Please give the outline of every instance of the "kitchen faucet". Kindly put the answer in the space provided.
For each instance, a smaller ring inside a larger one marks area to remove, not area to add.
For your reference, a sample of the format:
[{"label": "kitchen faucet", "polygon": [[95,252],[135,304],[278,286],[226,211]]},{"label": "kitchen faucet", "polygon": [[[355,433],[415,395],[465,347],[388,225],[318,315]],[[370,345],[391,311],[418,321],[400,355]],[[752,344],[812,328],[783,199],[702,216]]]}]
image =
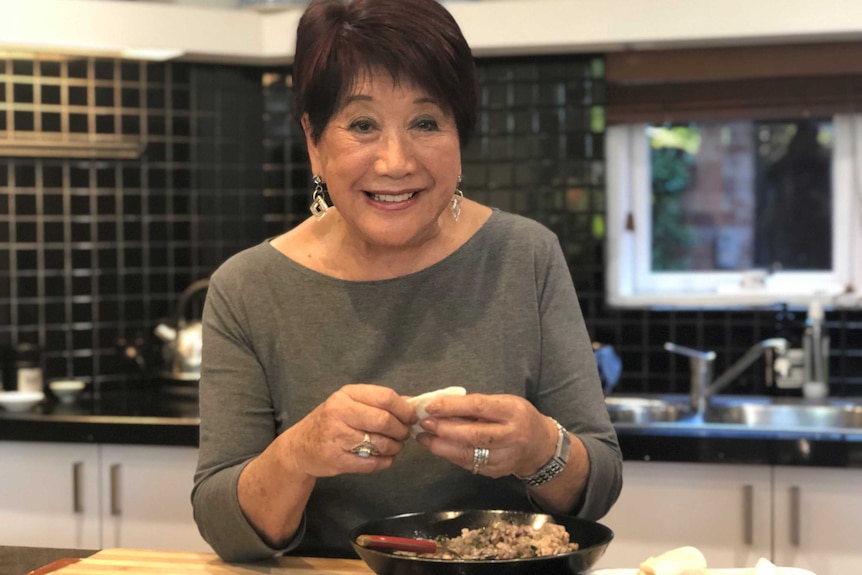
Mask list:
[{"label": "kitchen faucet", "polygon": [[[705,412],[710,398],[726,387],[761,356],[768,351],[775,351],[781,356],[785,355],[790,346],[790,342],[783,338],[771,338],[759,342],[750,347],[745,353],[722,374],[713,380],[713,367],[716,356],[715,351],[701,351],[683,346],[670,342],[665,343],[664,347],[667,351],[689,357],[691,368],[691,386],[690,393],[692,409],[701,415]],[[770,362],[769,370],[774,369],[774,362]]]}]

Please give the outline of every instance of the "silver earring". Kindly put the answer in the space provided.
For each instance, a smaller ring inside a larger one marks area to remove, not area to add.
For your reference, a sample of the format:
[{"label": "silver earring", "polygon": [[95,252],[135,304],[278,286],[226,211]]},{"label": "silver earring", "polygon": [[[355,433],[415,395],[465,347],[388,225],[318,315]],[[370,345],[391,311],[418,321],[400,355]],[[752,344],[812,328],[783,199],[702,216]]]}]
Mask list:
[{"label": "silver earring", "polygon": [[462,181],[462,178],[459,174],[458,179],[458,183],[454,192],[450,207],[451,209],[452,215],[455,221],[459,220],[461,212],[461,203],[464,196],[463,192],[459,188]]},{"label": "silver earring", "polygon": [[325,216],[327,211],[330,206],[326,203],[324,192],[325,190],[323,181],[321,177],[316,174],[313,178],[313,182],[315,186],[312,196],[312,202],[309,209],[316,219],[319,220]]}]

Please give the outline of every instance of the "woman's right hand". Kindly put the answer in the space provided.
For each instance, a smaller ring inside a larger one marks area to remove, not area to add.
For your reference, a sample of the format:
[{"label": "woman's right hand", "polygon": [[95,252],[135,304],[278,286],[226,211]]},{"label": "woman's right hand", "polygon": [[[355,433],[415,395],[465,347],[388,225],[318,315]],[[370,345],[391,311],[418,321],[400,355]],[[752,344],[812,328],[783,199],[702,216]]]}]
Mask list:
[{"label": "woman's right hand", "polygon": [[[347,473],[369,473],[390,467],[406,441],[410,439],[410,427],[417,419],[414,409],[404,398],[388,387],[370,384],[353,384],[343,386],[276,440],[282,449],[282,456],[298,471],[313,477],[327,477]],[[370,442],[377,450],[376,456],[362,457],[350,451],[363,441],[366,432]]]}]

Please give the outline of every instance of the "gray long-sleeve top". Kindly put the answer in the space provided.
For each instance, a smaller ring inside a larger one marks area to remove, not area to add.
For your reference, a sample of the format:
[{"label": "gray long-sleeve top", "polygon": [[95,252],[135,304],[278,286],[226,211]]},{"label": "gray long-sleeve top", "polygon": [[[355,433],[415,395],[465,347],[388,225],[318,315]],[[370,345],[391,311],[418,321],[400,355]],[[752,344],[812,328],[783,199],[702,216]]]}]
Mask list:
[{"label": "gray long-sleeve top", "polygon": [[[346,281],[329,277],[295,263],[266,242],[233,256],[212,275],[203,317],[203,363],[200,387],[201,434],[199,463],[192,498],[196,520],[205,539],[226,560],[254,560],[281,552],[266,545],[244,517],[237,498],[237,479],[245,464],[340,387],[354,382],[384,385],[408,396],[456,384],[473,393],[521,395],[583,440],[592,466],[579,516],[597,520],[607,512],[620,493],[622,461],[616,435],[607,414],[591,346],[568,268],[556,236],[533,220],[495,210],[491,217],[470,240],[442,261],[411,275],[381,281]],[[532,509],[524,487],[514,476],[495,480],[474,474],[431,454],[412,440],[390,469],[372,474],[350,474],[318,480],[305,510],[304,535],[292,551],[307,555],[354,556],[347,532],[363,521],[409,512],[465,508]]]}]

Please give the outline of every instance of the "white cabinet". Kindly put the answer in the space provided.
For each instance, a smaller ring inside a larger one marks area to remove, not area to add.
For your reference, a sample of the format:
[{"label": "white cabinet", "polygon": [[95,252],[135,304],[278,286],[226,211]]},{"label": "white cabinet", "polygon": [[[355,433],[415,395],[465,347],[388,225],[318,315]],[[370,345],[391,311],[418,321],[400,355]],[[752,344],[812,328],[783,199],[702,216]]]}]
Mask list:
[{"label": "white cabinet", "polygon": [[807,569],[819,575],[842,575],[858,572],[862,565],[862,469],[805,467],[776,467],[756,465],[702,464],[626,461],[624,465],[624,485],[619,501],[602,522],[615,531],[615,537],[597,566],[604,568],[635,568],[646,558],[676,547],[692,545],[702,550],[712,568],[752,567],[760,557],[767,557],[777,565]]},{"label": "white cabinet", "polygon": [[690,545],[700,548],[712,566],[725,568],[753,566],[761,556],[770,557],[771,534],[770,517],[770,471],[768,467],[725,464],[696,464],[626,461],[623,470],[623,488],[618,502],[601,522],[613,530],[616,536],[598,564],[600,568],[636,568],[644,559],[673,548]]},{"label": "white cabinet", "polygon": [[115,547],[200,551],[212,551],[199,534],[192,517],[190,495],[197,456],[197,448],[183,447],[79,444],[5,441],[0,444],[0,542],[9,545],[96,549]]},{"label": "white cabinet", "polygon": [[775,563],[808,569],[819,575],[844,575],[862,571],[862,469],[799,467],[776,467],[774,479],[774,506]]},{"label": "white cabinet", "polygon": [[200,535],[193,518],[190,498],[197,458],[197,449],[185,447],[166,447],[118,445],[102,445],[101,450],[101,484],[108,487],[102,489],[102,548],[116,547],[195,551],[212,551]]},{"label": "white cabinet", "polygon": [[3,545],[18,546],[48,546],[62,548],[99,549],[100,543],[99,480],[98,476],[99,450],[97,445],[27,442],[0,442],[0,541]]}]

